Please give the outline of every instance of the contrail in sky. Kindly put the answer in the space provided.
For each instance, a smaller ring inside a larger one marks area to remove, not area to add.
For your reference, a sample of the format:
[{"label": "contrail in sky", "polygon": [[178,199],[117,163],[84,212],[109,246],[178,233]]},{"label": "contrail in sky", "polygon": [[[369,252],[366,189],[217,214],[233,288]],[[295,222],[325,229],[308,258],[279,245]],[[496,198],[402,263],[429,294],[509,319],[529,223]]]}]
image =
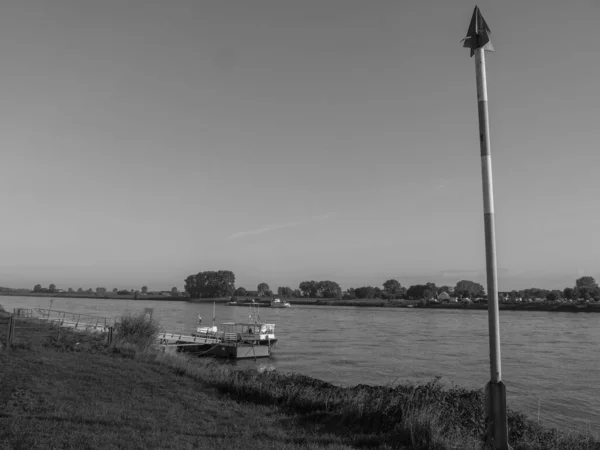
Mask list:
[{"label": "contrail in sky", "polygon": [[233,240],[252,235],[258,235],[267,233],[287,228],[291,228],[314,222],[328,219],[333,217],[337,214],[334,212],[330,212],[322,215],[313,216],[305,220],[286,223],[266,225],[266,226],[257,229],[238,232],[231,235],[226,240]]}]

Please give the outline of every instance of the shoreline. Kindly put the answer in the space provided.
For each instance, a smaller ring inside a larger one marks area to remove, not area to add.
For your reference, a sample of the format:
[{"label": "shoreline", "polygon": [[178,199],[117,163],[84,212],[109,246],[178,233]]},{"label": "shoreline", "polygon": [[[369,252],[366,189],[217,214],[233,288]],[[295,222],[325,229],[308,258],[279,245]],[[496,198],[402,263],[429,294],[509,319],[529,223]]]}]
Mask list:
[{"label": "shoreline", "polygon": [[[311,298],[307,299],[286,299],[292,306],[296,305],[330,307],[342,306],[347,307],[409,308],[418,309],[480,310],[488,310],[487,304],[477,304],[473,303],[466,305],[459,303],[449,303],[418,305],[416,301],[411,300],[407,301],[391,301],[378,299],[366,300],[330,300],[319,298]],[[136,299],[132,296],[112,296],[108,295],[100,296],[93,294],[88,295],[61,293],[56,294],[42,293],[11,293],[1,292],[0,296],[23,297],[70,298],[105,300],[161,301],[196,303],[215,303],[224,304],[230,301],[230,298],[194,299],[186,297],[147,296],[140,296]],[[507,304],[499,303],[499,311],[535,311],[581,313],[600,313],[600,304],[587,304],[583,305],[575,304],[535,304],[531,303],[521,304]],[[270,308],[270,301],[256,303],[259,307]],[[231,307],[248,307],[252,304],[238,304]]]},{"label": "shoreline", "polygon": [[137,301],[141,300],[164,301],[187,301],[187,298],[182,296],[178,297],[156,296],[146,296],[138,295],[138,298],[134,298],[134,294],[128,295],[112,295],[106,294],[102,295],[73,293],[74,294],[66,293],[37,293],[29,292],[25,293],[19,292],[0,292],[0,296],[21,297],[35,297],[58,298],[78,298],[87,299],[110,300],[133,300]]}]

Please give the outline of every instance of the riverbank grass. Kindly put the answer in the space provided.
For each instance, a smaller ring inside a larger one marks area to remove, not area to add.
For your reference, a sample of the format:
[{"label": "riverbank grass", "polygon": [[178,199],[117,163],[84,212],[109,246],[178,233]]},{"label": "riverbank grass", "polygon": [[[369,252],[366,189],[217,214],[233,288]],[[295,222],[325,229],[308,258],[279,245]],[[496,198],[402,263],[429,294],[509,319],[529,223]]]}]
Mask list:
[{"label": "riverbank grass", "polygon": [[0,352],[0,448],[21,450],[51,449],[103,449],[112,448],[135,449],[302,449],[306,448],[339,450],[351,448],[342,437],[296,424],[293,418],[276,408],[255,404],[237,402],[190,377],[183,376],[167,365],[133,359],[130,352],[121,353],[119,349],[103,349],[93,343],[69,342],[68,336],[56,349],[13,350]]}]

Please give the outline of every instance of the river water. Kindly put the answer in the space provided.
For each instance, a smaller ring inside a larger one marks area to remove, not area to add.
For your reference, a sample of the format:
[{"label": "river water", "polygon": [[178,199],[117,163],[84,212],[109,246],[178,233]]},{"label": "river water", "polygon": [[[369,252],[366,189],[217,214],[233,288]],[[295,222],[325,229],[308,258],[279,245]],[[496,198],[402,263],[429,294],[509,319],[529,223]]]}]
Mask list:
[{"label": "river water", "polygon": [[[481,389],[489,379],[489,358],[487,312],[480,310],[462,310],[312,306],[296,305],[289,309],[261,308],[260,321],[276,324],[276,335],[279,340],[272,356],[267,363],[284,372],[293,371],[344,386],[362,383],[376,385],[411,382],[422,383],[441,375],[443,383]],[[507,401],[510,408],[522,411],[544,424],[565,429],[597,428],[600,423],[600,390],[596,385],[600,371],[600,314],[502,311],[500,316],[503,380],[507,387]],[[164,301],[56,298],[51,309],[110,317],[117,317],[126,312],[140,313],[147,307],[151,307],[166,332],[190,332],[196,330],[198,314],[202,315],[204,326],[212,321],[213,304]],[[251,308],[216,304],[216,323],[246,320]],[[49,297],[0,297],[0,302],[7,310],[17,307],[50,307]],[[258,364],[253,361],[237,361],[236,365],[243,367]]]}]

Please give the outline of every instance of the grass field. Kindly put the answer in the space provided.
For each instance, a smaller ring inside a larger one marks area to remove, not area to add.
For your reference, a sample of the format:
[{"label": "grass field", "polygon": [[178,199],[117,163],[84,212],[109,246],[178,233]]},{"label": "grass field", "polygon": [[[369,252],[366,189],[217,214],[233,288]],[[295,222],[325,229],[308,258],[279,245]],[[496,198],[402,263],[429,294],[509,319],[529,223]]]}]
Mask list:
[{"label": "grass field", "polygon": [[347,449],[349,439],[322,431],[316,425],[303,426],[278,408],[235,401],[190,377],[183,376],[166,365],[149,363],[129,358],[120,353],[104,354],[90,344],[78,351],[30,350],[3,351],[0,356],[0,448],[5,449],[164,449]]}]

